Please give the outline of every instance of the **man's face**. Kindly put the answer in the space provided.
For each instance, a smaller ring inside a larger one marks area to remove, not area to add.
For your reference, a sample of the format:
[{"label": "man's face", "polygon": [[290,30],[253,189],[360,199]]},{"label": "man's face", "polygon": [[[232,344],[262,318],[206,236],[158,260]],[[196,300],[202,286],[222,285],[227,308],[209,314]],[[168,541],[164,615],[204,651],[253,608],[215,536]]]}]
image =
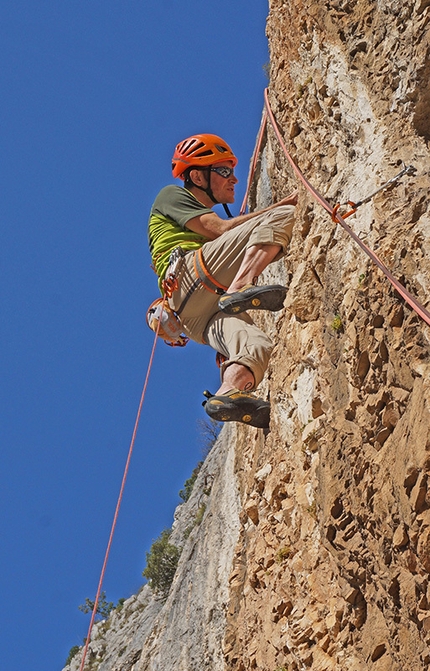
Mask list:
[{"label": "man's face", "polygon": [[[216,172],[211,170],[210,177],[210,183],[213,194],[217,201],[221,203],[234,203],[235,197],[235,184],[239,181],[233,173],[229,177],[224,177]],[[212,167],[215,168],[224,167],[233,168],[233,161],[226,161],[221,163],[217,163]]]}]

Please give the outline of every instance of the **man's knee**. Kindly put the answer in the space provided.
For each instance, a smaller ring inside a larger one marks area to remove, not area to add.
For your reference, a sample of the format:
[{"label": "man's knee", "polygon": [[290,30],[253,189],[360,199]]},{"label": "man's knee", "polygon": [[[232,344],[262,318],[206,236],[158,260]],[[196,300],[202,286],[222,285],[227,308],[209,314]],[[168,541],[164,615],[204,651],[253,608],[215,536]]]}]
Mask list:
[{"label": "man's knee", "polygon": [[254,389],[261,383],[268,366],[270,358],[274,345],[268,336],[264,333],[260,331],[258,337],[247,343],[246,347],[242,347],[235,351],[230,351],[228,360],[221,367],[225,367],[233,363],[238,363],[248,368],[253,373],[255,382]]},{"label": "man's knee", "polygon": [[261,215],[261,220],[258,225],[253,228],[246,246],[248,248],[254,245],[278,245],[282,250],[276,258],[276,260],[286,254],[290,242],[295,221],[294,216],[295,206],[289,205],[285,205],[274,209]]},{"label": "man's knee", "polygon": [[254,373],[256,387],[263,378],[274,346],[269,336],[254,324],[249,314],[245,312],[235,316],[227,316],[219,311],[210,321],[205,332],[205,340],[212,348],[221,353],[227,358],[229,363],[235,362],[247,367]]}]

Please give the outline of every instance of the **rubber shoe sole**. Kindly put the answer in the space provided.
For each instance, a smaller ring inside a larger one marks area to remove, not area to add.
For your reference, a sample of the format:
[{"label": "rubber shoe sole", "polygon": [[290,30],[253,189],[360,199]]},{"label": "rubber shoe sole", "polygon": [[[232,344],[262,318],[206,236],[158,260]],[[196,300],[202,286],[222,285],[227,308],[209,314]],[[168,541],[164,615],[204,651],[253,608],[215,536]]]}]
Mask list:
[{"label": "rubber shoe sole", "polygon": [[288,288],[279,285],[259,286],[249,285],[236,292],[230,294],[226,294],[219,299],[218,306],[221,311],[227,314],[234,315],[251,309],[275,311],[282,310]]},{"label": "rubber shoe sole", "polygon": [[204,404],[205,411],[213,420],[224,422],[233,421],[243,423],[258,428],[269,428],[270,420],[270,403],[245,392],[237,390],[233,390],[225,395],[216,396],[211,396]]}]

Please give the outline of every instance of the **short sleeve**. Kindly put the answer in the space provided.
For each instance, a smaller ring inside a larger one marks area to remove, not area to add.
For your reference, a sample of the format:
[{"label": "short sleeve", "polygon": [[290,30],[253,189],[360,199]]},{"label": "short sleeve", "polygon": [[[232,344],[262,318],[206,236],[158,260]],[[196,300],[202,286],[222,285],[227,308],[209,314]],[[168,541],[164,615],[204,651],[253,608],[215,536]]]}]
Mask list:
[{"label": "short sleeve", "polygon": [[183,229],[185,229],[187,222],[191,219],[202,214],[214,212],[211,208],[207,208],[201,203],[187,190],[178,186],[170,185],[161,190],[153,204],[151,214],[159,214],[172,220],[178,224]]}]

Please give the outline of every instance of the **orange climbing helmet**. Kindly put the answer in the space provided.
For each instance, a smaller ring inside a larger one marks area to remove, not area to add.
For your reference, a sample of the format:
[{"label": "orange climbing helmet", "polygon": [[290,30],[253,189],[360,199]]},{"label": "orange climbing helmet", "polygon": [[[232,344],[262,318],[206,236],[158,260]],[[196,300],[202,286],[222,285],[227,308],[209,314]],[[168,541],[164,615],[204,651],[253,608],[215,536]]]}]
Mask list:
[{"label": "orange climbing helmet", "polygon": [[183,174],[190,166],[204,167],[228,160],[233,162],[233,168],[237,163],[237,159],[230,147],[223,139],[216,135],[210,134],[199,134],[190,137],[184,140],[177,145],[172,159],[172,172],[174,177],[184,179]]}]

